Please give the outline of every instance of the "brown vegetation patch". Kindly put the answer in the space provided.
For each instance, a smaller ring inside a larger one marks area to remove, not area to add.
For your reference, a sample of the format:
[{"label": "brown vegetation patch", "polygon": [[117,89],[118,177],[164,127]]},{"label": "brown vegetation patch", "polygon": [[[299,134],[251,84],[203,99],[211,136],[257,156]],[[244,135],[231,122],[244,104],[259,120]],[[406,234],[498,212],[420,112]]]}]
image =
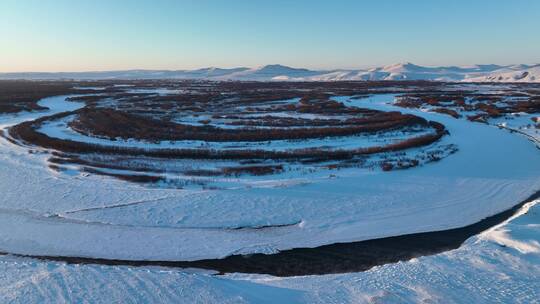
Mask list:
[{"label": "brown vegetation patch", "polygon": [[524,112],[529,114],[540,113],[540,98],[537,91],[532,90],[527,93],[519,92],[509,89],[505,91],[495,94],[488,94],[464,91],[442,91],[409,93],[401,97],[395,104],[402,107],[419,108],[424,106],[431,107],[431,111],[447,114],[457,118],[461,116],[459,111],[478,112],[473,115],[467,115],[467,120],[478,122],[487,122],[488,119],[501,117],[507,114]]},{"label": "brown vegetation patch", "polygon": [[[223,82],[147,80],[130,81],[64,82],[66,88],[86,86],[88,90],[76,90],[63,93],[89,93],[70,99],[85,102],[86,107],[77,111],[61,113],[20,124],[11,128],[7,138],[57,151],[49,160],[51,170],[61,170],[72,163],[87,172],[110,176],[135,182],[152,183],[161,181],[172,182],[159,176],[167,173],[168,177],[174,174],[204,177],[277,174],[286,170],[295,170],[304,164],[321,163],[308,168],[339,168],[358,165],[368,159],[367,155],[380,153],[392,155],[405,149],[421,147],[434,143],[447,133],[443,125],[412,115],[351,107],[331,99],[335,96],[367,96],[379,93],[397,93],[414,88],[427,92],[428,98],[411,97],[401,101],[411,107],[421,106],[424,100],[441,112],[455,117],[458,113],[446,108],[450,101],[434,98],[438,84],[431,82],[326,82],[308,83],[274,82],[270,83],[250,82]],[[76,117],[68,123],[70,128],[84,135],[105,138],[114,141],[118,139],[132,139],[149,142],[189,140],[205,142],[227,142],[227,149],[210,149],[203,145],[190,148],[150,149],[100,145],[51,137],[37,131],[43,124],[68,117]],[[315,148],[293,148],[283,151],[270,149],[273,140],[303,140],[381,134],[381,144],[372,147],[343,149],[333,148],[331,139]],[[388,159],[388,165],[381,165],[383,170],[404,169],[418,165],[420,161],[403,157]],[[172,159],[195,159],[226,160],[226,168],[219,161],[211,165],[192,165],[187,162],[179,161],[173,171],[168,171],[165,163]],[[264,149],[246,148],[242,142],[260,142]],[[395,143],[394,136],[401,131],[409,136]],[[434,132],[417,136],[409,134],[430,129]],[[461,97],[454,101],[469,106]],[[485,111],[494,111],[486,101]],[[148,90],[156,88],[167,89],[160,92]],[[376,168],[378,161],[368,165]],[[92,86],[104,89],[91,90]],[[134,172],[129,175],[117,172]]]},{"label": "brown vegetation patch", "polygon": [[235,150],[191,149],[156,149],[152,150],[136,148],[105,146],[50,137],[35,130],[44,120],[61,118],[72,114],[68,112],[38,119],[34,121],[24,122],[11,128],[9,133],[13,138],[42,147],[70,153],[97,153],[127,155],[136,155],[167,158],[218,159],[297,159],[318,159],[322,161],[340,159],[350,159],[356,155],[362,155],[385,152],[397,151],[410,148],[418,147],[430,144],[438,140],[447,133],[443,125],[436,122],[427,122],[428,125],[435,129],[437,133],[423,135],[387,145],[349,150],[332,150],[316,148],[281,151],[249,150],[245,149]]},{"label": "brown vegetation patch", "polygon": [[30,81],[2,80],[0,83],[0,113],[16,113],[22,111],[33,111],[46,110],[46,108],[39,106],[37,103],[40,99],[53,96],[70,94],[74,92],[73,84],[65,82],[51,81]]},{"label": "brown vegetation patch", "polygon": [[244,174],[254,175],[257,176],[273,174],[283,172],[284,168],[283,165],[262,165],[258,166],[250,166],[228,167],[222,168],[223,175],[229,175],[238,176]]},{"label": "brown vegetation patch", "polygon": [[283,140],[289,140],[347,136],[364,133],[388,130],[417,125],[428,125],[425,120],[416,116],[394,112],[381,112],[366,118],[349,119],[346,123],[346,127],[335,127],[315,128],[311,127],[290,129],[251,129],[247,128],[233,129],[218,128],[210,125],[198,126],[179,124],[161,120],[153,119],[110,109],[94,108],[86,108],[77,112],[77,119],[69,123],[70,127],[79,132],[91,136],[96,136],[108,138],[113,140],[117,138],[156,141],[195,140],[221,142],[256,141]]},{"label": "brown vegetation patch", "polygon": [[439,107],[441,108],[435,108],[431,109],[431,111],[443,114],[449,115],[455,118],[459,118],[462,116],[454,110],[446,108]]},{"label": "brown vegetation patch", "polygon": [[158,176],[147,175],[131,174],[126,174],[112,173],[92,168],[83,167],[82,171],[89,173],[100,175],[113,177],[117,178],[121,180],[137,183],[155,183],[166,180],[162,177]]}]

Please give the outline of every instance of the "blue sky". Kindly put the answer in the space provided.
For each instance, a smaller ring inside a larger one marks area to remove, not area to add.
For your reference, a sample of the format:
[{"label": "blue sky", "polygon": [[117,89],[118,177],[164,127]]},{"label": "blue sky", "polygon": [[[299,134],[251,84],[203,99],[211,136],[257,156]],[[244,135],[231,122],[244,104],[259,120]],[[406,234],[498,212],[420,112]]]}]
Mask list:
[{"label": "blue sky", "polygon": [[314,68],[355,68],[389,64],[406,61],[424,65],[460,65],[494,63],[540,63],[540,0],[475,0],[462,1],[414,0],[330,1],[238,0],[234,1],[128,0],[0,0],[0,71],[70,71],[144,68],[149,69],[187,69],[211,66],[227,67],[260,65],[278,63],[292,66]]}]

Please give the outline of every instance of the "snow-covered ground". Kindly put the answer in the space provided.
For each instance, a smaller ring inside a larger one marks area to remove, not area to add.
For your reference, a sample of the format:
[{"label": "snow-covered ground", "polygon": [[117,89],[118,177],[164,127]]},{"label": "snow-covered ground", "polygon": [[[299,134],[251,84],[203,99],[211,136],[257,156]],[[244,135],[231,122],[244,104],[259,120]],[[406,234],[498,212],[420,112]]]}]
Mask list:
[{"label": "snow-covered ground", "polygon": [[520,216],[468,240],[461,248],[445,253],[377,267],[362,273],[282,278],[263,275],[232,274],[219,276],[197,271],[152,267],[137,268],[124,266],[76,265],[19,258],[8,256],[0,257],[0,302],[19,303],[39,302],[44,303],[70,302],[109,303],[113,302],[136,303],[455,303],[539,303],[540,290],[540,204],[530,205],[524,207]]},{"label": "snow-covered ground", "polygon": [[[0,137],[0,251],[20,254],[80,256],[125,259],[189,260],[223,257],[234,253],[273,252],[281,249],[304,247],[459,227],[473,223],[511,207],[540,189],[540,152],[525,138],[496,127],[452,118],[447,115],[393,107],[393,95],[376,95],[365,99],[335,98],[347,105],[408,112],[445,124],[451,134],[442,141],[458,145],[459,152],[439,162],[408,170],[388,172],[347,169],[336,171],[332,177],[318,173],[300,180],[283,177],[265,181],[271,187],[230,190],[183,190],[150,188],[100,176],[58,174],[46,168],[47,153],[29,153],[27,148],[14,145]],[[235,274],[221,276],[170,269],[71,265],[5,256],[0,258],[0,299],[4,302],[59,302],[110,302],[115,300],[137,302],[246,302],[250,303],[301,302],[339,303],[346,302],[509,302],[535,303],[540,296],[540,242],[538,206],[527,205],[529,212],[468,241],[462,248],[445,253],[378,267],[362,273],[288,278]],[[0,117],[3,128],[23,120],[77,108],[80,104],[66,102],[63,96],[43,100],[40,104],[51,108],[49,112]],[[276,228],[231,230],[230,227],[255,227],[284,224],[293,226]]]},{"label": "snow-covered ground", "polygon": [[508,130],[514,131],[527,137],[533,141],[540,149],[540,130],[537,126],[540,122],[540,114],[516,113],[511,114],[513,115],[506,115],[500,118],[493,118],[488,120],[488,123],[499,126]]},{"label": "snow-covered ground", "polygon": [[522,207],[520,215],[477,236],[471,238],[459,249],[436,255],[418,258],[410,261],[376,267],[364,273],[285,278],[255,275],[229,275],[230,278],[245,280],[271,286],[284,288],[283,291],[293,290],[305,292],[302,302],[311,303],[540,303],[540,217],[540,204],[536,201]]}]

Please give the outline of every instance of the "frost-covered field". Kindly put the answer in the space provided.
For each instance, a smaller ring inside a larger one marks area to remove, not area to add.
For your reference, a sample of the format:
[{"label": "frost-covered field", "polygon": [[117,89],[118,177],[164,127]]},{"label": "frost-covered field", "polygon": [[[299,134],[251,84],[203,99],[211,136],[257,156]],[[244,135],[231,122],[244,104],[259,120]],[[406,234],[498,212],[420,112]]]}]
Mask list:
[{"label": "frost-covered field", "polygon": [[[540,152],[530,140],[538,140],[538,132],[531,128],[521,133],[513,133],[499,125],[521,130],[531,117],[523,115],[515,120],[502,117],[484,124],[433,112],[428,108],[402,108],[394,105],[397,94],[378,94],[362,98],[346,96],[331,98],[349,107],[408,113],[443,124],[449,133],[433,146],[456,146],[459,150],[437,162],[429,162],[414,168],[387,172],[373,168],[346,167],[334,170],[287,171],[267,176],[228,176],[212,177],[215,188],[175,188],[160,184],[149,186],[80,171],[75,164],[60,172],[48,168],[49,151],[0,138],[0,250],[9,254],[1,258],[0,296],[5,302],[58,301],[208,302],[310,302],[330,303],[353,302],[482,302],[513,301],[531,304],[538,298],[540,271],[540,244],[538,206],[527,204],[520,215],[501,225],[470,239],[459,249],[440,254],[377,267],[362,273],[283,278],[260,275],[230,274],[219,276],[199,271],[163,268],[91,265],[73,265],[22,258],[17,255],[84,257],[129,260],[193,260],[224,257],[233,254],[270,253],[292,248],[308,247],[463,227],[508,209],[540,190]],[[111,140],[78,133],[68,127],[69,116],[64,120],[44,124],[38,131],[53,137],[107,145],[141,145],[154,148],[153,144],[135,140]],[[381,142],[375,135],[337,139],[266,143],[269,150],[327,146],[346,148],[368,147]],[[0,125],[4,130],[23,121],[84,107],[61,96],[44,99],[39,104],[50,108],[47,112],[0,115]],[[383,143],[394,142],[405,136],[426,134],[424,129],[389,133]],[[406,155],[419,156],[424,147],[405,150]],[[193,143],[166,141],[155,145],[198,145]],[[204,160],[197,160],[200,167],[207,165]],[[216,141],[215,148],[226,148]]]}]

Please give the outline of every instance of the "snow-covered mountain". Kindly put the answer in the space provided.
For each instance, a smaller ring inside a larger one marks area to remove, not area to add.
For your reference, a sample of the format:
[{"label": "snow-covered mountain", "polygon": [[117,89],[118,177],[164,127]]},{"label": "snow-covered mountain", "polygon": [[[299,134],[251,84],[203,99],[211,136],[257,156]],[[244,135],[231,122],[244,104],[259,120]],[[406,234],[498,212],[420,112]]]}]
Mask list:
[{"label": "snow-covered mountain", "polygon": [[359,70],[355,71],[334,71],[308,78],[308,80],[332,81],[335,80],[422,80],[445,81],[486,82],[540,82],[540,65],[514,65],[510,66],[488,65],[478,65],[463,67],[452,66],[446,67],[427,67],[411,64],[413,63],[402,63],[381,67],[373,68],[366,71]]},{"label": "snow-covered mountain", "polygon": [[465,79],[469,81],[480,82],[540,82],[540,64],[536,65],[529,66],[525,65],[519,65],[511,66],[499,69],[494,72],[482,75],[475,76]]},{"label": "snow-covered mountain", "polygon": [[86,80],[109,79],[210,79],[217,78],[248,70],[248,68],[239,68],[225,69],[212,67],[193,70],[134,70],[112,71],[84,72],[59,72],[55,73],[41,72],[6,73],[0,73],[0,79],[79,79]]},{"label": "snow-covered mountain", "polygon": [[266,81],[330,81],[353,80],[422,80],[445,81],[484,82],[540,82],[540,64],[532,65],[508,65],[504,66],[492,64],[488,65],[433,67],[421,66],[410,63],[400,63],[392,65],[368,69],[348,70],[312,70],[301,68],[294,68],[282,65],[276,64],[253,68],[242,67],[227,69],[213,67],[193,70],[135,70],[94,72],[32,73],[0,73],[0,79],[79,79],[83,80],[102,79],[198,79],[221,80]]},{"label": "snow-covered mountain", "polygon": [[300,79],[307,79],[321,74],[321,71],[316,71],[300,68],[293,68],[277,64],[255,68],[243,70],[219,77],[224,80],[232,79],[233,80],[258,80],[262,81],[269,80],[277,80]]}]

